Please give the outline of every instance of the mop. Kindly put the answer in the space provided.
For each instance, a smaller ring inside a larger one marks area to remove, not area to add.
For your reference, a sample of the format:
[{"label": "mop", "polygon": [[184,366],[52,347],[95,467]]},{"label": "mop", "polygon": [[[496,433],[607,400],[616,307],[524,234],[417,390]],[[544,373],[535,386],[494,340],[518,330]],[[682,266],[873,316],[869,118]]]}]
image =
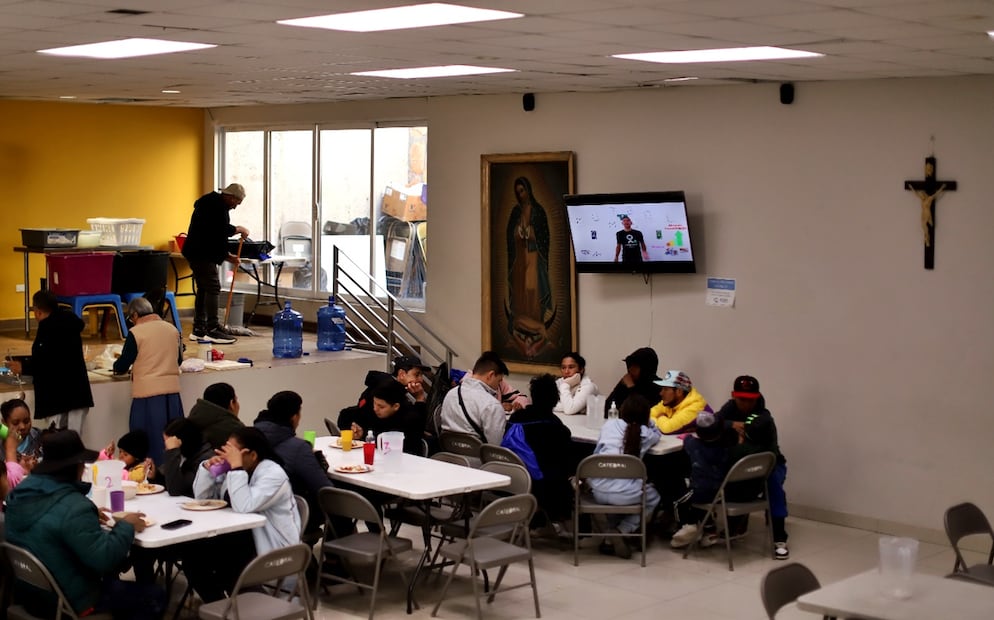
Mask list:
[{"label": "mop", "polygon": [[226,334],[237,336],[258,336],[258,334],[249,328],[241,326],[231,326],[228,324],[233,295],[233,291],[235,283],[235,278],[240,260],[244,239],[240,238],[238,246],[236,256],[237,261],[235,266],[235,270],[232,275],[227,302],[225,310],[223,330]]}]

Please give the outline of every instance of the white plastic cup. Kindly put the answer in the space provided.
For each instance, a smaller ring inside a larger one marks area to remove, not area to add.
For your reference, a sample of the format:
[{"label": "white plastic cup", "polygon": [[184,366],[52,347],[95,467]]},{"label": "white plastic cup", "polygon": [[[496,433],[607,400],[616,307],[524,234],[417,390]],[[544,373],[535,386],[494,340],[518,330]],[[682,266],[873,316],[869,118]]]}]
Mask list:
[{"label": "white plastic cup", "polygon": [[917,558],[919,544],[917,540],[911,538],[895,537],[880,537],[879,542],[879,569],[881,594],[887,597],[898,599],[906,599],[912,596],[912,580]]},{"label": "white plastic cup", "polygon": [[98,510],[106,508],[109,506],[109,493],[106,487],[93,486],[91,490],[91,500],[97,508]]}]

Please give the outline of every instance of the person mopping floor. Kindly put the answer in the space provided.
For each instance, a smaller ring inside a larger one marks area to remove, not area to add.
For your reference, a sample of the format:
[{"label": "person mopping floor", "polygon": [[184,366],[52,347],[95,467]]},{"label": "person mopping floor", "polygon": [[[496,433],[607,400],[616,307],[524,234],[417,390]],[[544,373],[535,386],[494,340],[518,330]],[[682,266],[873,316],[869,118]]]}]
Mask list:
[{"label": "person mopping floor", "polygon": [[[228,335],[243,336],[258,336],[255,332],[249,328],[239,325],[232,326],[229,322],[233,296],[234,292],[235,277],[233,272],[232,276],[225,310],[224,321],[221,329]],[[236,266],[240,264],[241,255],[244,239],[240,239],[239,242],[237,252],[235,256],[236,260],[235,264]]]}]

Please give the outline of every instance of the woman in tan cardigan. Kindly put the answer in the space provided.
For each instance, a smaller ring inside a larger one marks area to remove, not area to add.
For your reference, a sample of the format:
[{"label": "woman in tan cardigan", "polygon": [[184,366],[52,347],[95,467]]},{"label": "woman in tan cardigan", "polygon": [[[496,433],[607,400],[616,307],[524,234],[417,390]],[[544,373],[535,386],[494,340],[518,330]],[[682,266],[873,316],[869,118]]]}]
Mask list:
[{"label": "woman in tan cardigan", "polygon": [[150,441],[149,456],[157,465],[161,464],[164,452],[163,431],[170,421],[185,416],[180,396],[179,365],[182,361],[182,342],[180,333],[173,325],[162,320],[154,311],[150,302],[144,298],[136,298],[128,304],[127,318],[134,323],[125,341],[120,358],[114,362],[114,374],[125,374],[130,367],[132,375],[132,401],[129,424],[130,431],[141,429],[147,433]]}]

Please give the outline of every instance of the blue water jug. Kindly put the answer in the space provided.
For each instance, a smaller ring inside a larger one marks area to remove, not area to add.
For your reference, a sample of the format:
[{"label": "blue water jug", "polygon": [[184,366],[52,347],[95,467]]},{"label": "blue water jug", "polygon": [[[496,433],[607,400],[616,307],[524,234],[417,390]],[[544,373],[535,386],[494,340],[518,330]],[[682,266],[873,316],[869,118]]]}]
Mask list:
[{"label": "blue water jug", "polygon": [[276,314],[273,319],[273,357],[278,358],[300,358],[303,352],[302,341],[303,319],[301,314],[292,309],[291,303],[286,301],[284,310]]},{"label": "blue water jug", "polygon": [[346,314],[344,309],[335,303],[334,296],[330,296],[327,306],[321,307],[317,314],[317,349],[325,351],[340,351],[345,349],[346,343]]}]

